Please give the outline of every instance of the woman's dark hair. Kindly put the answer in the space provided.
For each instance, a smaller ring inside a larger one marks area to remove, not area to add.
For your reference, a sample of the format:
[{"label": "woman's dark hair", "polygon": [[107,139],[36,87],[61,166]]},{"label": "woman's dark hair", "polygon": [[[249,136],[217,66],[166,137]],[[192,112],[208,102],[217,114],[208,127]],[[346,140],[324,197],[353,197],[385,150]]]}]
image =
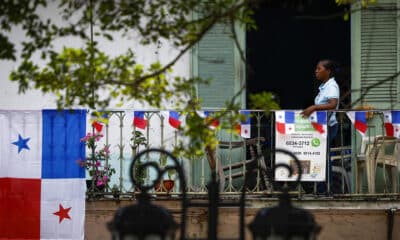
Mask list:
[{"label": "woman's dark hair", "polygon": [[328,59],[325,59],[318,61],[323,65],[325,69],[330,70],[330,77],[335,77],[337,72],[338,72],[339,69],[337,63],[335,61]]}]

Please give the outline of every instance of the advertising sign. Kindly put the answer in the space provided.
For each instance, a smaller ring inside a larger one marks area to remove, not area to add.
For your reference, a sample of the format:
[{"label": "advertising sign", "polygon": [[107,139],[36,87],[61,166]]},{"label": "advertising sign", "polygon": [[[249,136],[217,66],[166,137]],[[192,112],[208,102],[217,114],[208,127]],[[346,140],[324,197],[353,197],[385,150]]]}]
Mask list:
[{"label": "advertising sign", "polygon": [[[278,149],[283,149],[291,152],[300,160],[302,175],[301,181],[311,181],[316,182],[321,181],[325,181],[326,175],[327,126],[327,112],[323,111],[313,113],[309,118],[305,118],[299,114],[302,111],[275,111],[275,147]],[[288,172],[285,168],[279,168],[275,170],[275,181],[295,181],[297,177],[298,171],[297,166],[294,161],[289,155],[281,153],[275,153],[275,163],[283,163],[289,165],[294,173],[289,179]]]}]

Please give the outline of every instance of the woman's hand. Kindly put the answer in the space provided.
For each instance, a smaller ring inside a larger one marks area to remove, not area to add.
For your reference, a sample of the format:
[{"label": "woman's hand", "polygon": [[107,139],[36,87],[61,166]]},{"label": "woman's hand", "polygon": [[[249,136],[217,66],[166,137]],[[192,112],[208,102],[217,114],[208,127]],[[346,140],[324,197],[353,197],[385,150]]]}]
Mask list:
[{"label": "woman's hand", "polygon": [[300,113],[303,117],[308,117],[316,110],[316,106],[314,105],[312,105],[310,106],[304,110]]},{"label": "woman's hand", "polygon": [[309,117],[313,112],[319,110],[317,111],[326,110],[331,110],[336,108],[338,101],[338,99],[332,98],[333,99],[329,99],[327,104],[316,105],[312,105],[307,108],[301,112],[301,115],[304,117]]}]

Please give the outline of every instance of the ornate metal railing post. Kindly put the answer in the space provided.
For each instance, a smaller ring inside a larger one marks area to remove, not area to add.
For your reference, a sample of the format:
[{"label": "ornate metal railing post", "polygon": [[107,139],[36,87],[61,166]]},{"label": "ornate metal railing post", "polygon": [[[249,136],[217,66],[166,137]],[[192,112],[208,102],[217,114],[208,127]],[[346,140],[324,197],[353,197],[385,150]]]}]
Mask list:
[{"label": "ornate metal railing post", "polygon": [[[117,210],[113,220],[107,226],[112,233],[113,239],[124,239],[127,235],[136,239],[144,239],[148,236],[156,236],[161,239],[174,239],[176,229],[178,225],[167,210],[162,207],[151,204],[149,191],[154,188],[155,184],[160,181],[164,174],[171,170],[176,171],[180,182],[182,202],[180,230],[180,239],[185,239],[186,225],[187,200],[186,193],[186,184],[183,169],[177,159],[170,153],[162,149],[146,149],[135,156],[130,166],[130,177],[133,184],[141,190],[138,196],[138,203]],[[145,162],[139,165],[137,171],[144,171],[148,168],[154,169],[157,174],[155,179],[150,185],[145,185],[135,179],[135,163],[141,158],[152,154],[159,154],[159,157],[166,157],[170,160],[172,160],[174,165],[168,165],[161,169],[156,162]]]},{"label": "ornate metal railing post", "polygon": [[[280,237],[278,239],[314,239],[320,230],[320,226],[315,223],[313,215],[307,211],[302,209],[293,207],[290,200],[287,187],[283,186],[281,189],[282,192],[279,197],[279,204],[275,207],[261,209],[257,214],[253,222],[249,226],[254,239],[268,239],[272,236]],[[245,239],[245,224],[244,220],[245,212],[245,198],[246,186],[248,175],[256,170],[257,164],[252,164],[253,168],[249,169],[245,177],[244,185],[242,190],[240,202],[240,239]],[[294,154],[286,150],[280,149],[275,149],[272,154],[277,152],[288,155],[295,161],[298,171],[296,182],[300,183],[302,171],[300,162]],[[270,182],[273,182],[273,174],[277,168],[286,168],[289,173],[289,177],[292,176],[293,171],[289,165],[280,163],[274,165],[272,173],[265,172],[270,179]],[[258,169],[262,171],[267,171],[267,169]],[[254,159],[253,161],[258,161],[258,159]]]}]

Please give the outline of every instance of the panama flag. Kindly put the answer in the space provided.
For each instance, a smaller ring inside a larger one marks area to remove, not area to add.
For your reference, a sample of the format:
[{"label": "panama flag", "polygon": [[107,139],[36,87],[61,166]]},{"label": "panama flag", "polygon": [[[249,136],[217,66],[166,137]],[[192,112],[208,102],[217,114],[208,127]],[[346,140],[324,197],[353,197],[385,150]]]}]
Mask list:
[{"label": "panama flag", "polygon": [[309,117],[311,124],[314,128],[316,130],[322,135],[325,135],[327,131],[327,112],[325,111],[314,111]]},{"label": "panama flag", "polygon": [[181,123],[180,119],[178,118],[180,118],[180,114],[176,111],[169,111],[169,116],[168,120],[171,126],[175,128],[179,128]]},{"label": "panama flag", "polygon": [[106,113],[97,112],[93,112],[92,114],[91,121],[92,126],[97,132],[98,133],[102,133],[103,130],[105,125],[108,124],[108,114]]},{"label": "panama flag", "polygon": [[276,111],[275,113],[276,129],[279,133],[284,134],[290,134],[295,132],[295,112],[293,111]]},{"label": "panama flag", "polygon": [[134,111],[134,116],[133,125],[136,127],[141,129],[145,129],[147,125],[147,120],[145,118],[145,112],[143,111]]},{"label": "panama flag", "polygon": [[213,117],[212,116],[212,112],[208,111],[196,111],[197,114],[202,118],[206,119],[208,125],[209,124],[209,129],[215,129],[220,125],[219,120]]},{"label": "panama flag", "polygon": [[386,135],[388,136],[392,136],[398,138],[400,138],[400,110],[395,110],[391,111],[384,111],[384,123],[386,131]]},{"label": "panama flag", "polygon": [[346,112],[347,115],[353,124],[356,130],[364,137],[367,130],[367,124],[366,115],[366,111],[349,111],[351,112]]},{"label": "panama flag", "polygon": [[51,110],[35,111],[16,111],[0,110],[0,126],[1,130],[0,137],[1,141],[0,148],[0,239],[84,239],[85,199],[86,186],[85,181],[85,169],[79,166],[76,161],[85,157],[85,145],[79,139],[85,135],[86,129],[86,110],[64,111]]},{"label": "panama flag", "polygon": [[246,138],[250,138],[251,136],[251,123],[250,112],[248,111],[240,111],[241,119],[240,124],[237,125],[236,128],[237,133],[240,134],[241,137]]}]

